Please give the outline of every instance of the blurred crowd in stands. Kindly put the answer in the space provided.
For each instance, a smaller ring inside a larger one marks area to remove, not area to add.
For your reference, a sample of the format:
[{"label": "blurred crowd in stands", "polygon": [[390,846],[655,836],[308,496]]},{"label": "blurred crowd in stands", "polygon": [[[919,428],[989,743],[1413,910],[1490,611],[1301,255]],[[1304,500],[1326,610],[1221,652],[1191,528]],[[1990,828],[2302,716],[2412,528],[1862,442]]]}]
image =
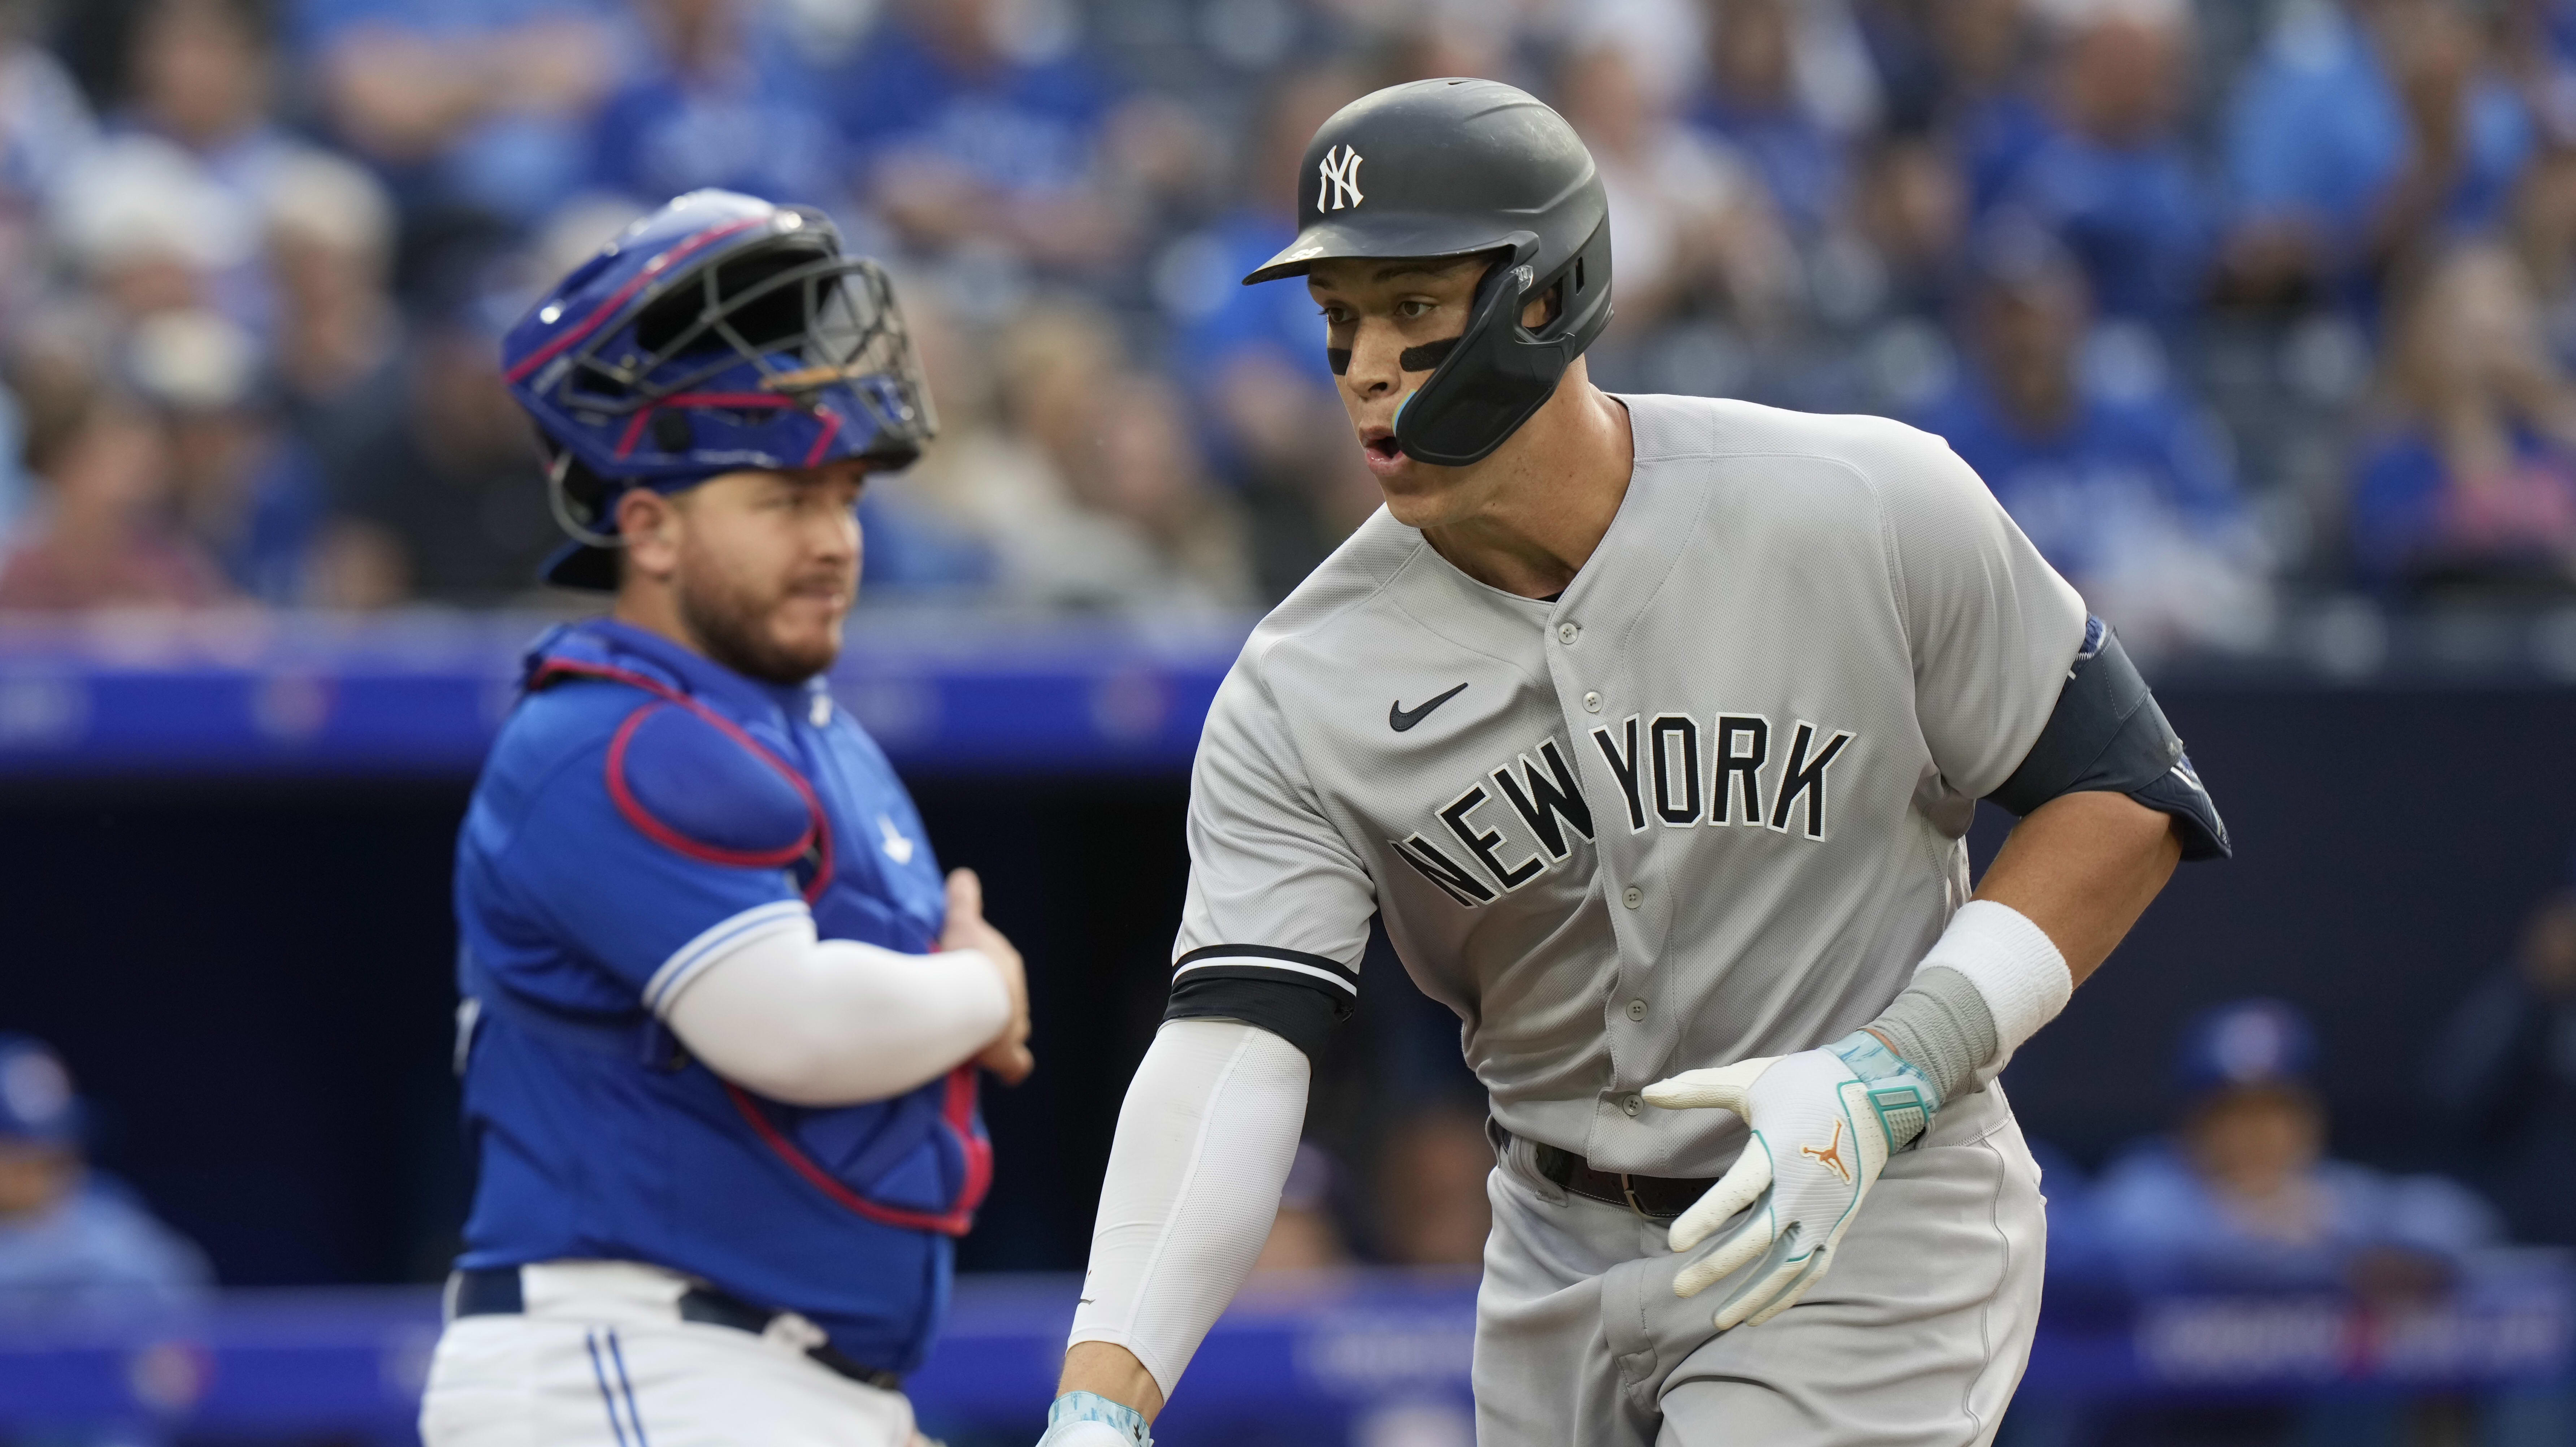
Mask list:
[{"label": "blurred crowd in stands", "polygon": [[1330,389],[1313,310],[1297,287],[1236,284],[1288,234],[1303,141],[1331,109],[1379,84],[1449,73],[1507,78],[1553,101],[1591,143],[1610,187],[1620,315],[1591,358],[1604,385],[1897,415],[1946,436],[2136,649],[2261,647],[2288,600],[2325,593],[2529,605],[2576,592],[2576,0],[317,0],[0,0],[0,609],[521,604],[554,533],[525,428],[495,380],[495,342],[535,289],[669,195],[714,184],[821,207],[897,273],[946,430],[926,462],[868,499],[870,595],[1161,613],[1254,608],[1283,594],[1377,502]]}]

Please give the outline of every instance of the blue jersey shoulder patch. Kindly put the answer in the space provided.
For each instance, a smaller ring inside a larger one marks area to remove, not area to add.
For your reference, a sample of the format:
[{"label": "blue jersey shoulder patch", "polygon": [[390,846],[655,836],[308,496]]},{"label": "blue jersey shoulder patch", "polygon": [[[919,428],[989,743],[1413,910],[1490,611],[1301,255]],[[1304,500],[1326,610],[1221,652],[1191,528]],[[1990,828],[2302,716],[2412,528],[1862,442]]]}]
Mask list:
[{"label": "blue jersey shoulder patch", "polygon": [[801,857],[812,842],[820,813],[802,781],[748,737],[707,715],[669,703],[651,703],[634,710],[618,729],[607,755],[607,786],[620,813],[643,834],[689,857],[715,863],[753,867],[783,867]]}]

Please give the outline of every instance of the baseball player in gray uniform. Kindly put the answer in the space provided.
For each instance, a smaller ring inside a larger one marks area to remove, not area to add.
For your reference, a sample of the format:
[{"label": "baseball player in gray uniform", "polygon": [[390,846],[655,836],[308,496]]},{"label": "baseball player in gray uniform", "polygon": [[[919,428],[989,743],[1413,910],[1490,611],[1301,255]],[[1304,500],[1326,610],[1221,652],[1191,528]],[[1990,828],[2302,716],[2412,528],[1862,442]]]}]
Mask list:
[{"label": "baseball player in gray uniform", "polygon": [[[1993,1076],[2121,939],[2181,859],[2225,854],[2224,826],[2127,656],[1941,440],[1881,419],[1800,415],[1731,401],[1602,393],[1579,358],[1610,317],[1610,253],[1600,179],[1571,128],[1531,96],[1489,81],[1436,79],[1374,93],[1331,117],[1309,147],[1296,241],[1246,281],[1302,275],[1320,307],[1341,394],[1388,503],[1257,629],[1213,704],[1197,760],[1188,825],[1192,870],[1167,1017],[1124,1101],[1048,1447],[1137,1444],[1262,1246],[1300,1133],[1311,1059],[1352,1006],[1373,915],[1418,986],[1458,1014],[1465,1057],[1489,1090],[1496,1166],[1474,1365],[1480,1443],[1495,1447],[1589,1444],[1972,1444],[1991,1438],[2025,1363],[2040,1296],[2045,1234],[2038,1173]],[[1972,895],[1963,843],[1978,798],[1995,798],[2021,820]]]}]

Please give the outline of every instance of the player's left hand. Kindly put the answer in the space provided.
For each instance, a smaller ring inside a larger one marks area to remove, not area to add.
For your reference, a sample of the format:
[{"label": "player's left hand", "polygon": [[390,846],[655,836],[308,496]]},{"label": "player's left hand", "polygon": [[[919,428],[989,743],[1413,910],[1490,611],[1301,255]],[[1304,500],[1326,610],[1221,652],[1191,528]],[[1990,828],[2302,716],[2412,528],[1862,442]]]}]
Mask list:
[{"label": "player's left hand", "polygon": [[1675,1294],[1688,1298],[1749,1264],[1744,1280],[1719,1304],[1714,1323],[1719,1330],[1767,1321],[1798,1301],[1826,1271],[1846,1229],[1891,1155],[1918,1138],[1941,1103],[1932,1081],[1866,1031],[1857,1031],[1828,1047],[1683,1073],[1645,1088],[1644,1100],[1662,1109],[1721,1108],[1737,1112],[1751,1128],[1751,1140],[1726,1175],[1672,1223],[1668,1239],[1674,1251],[1690,1251],[1744,1212],[1706,1253],[1684,1265],[1675,1278]]},{"label": "player's left hand", "polygon": [[1034,1058],[1026,1043],[1031,1031],[1030,1011],[1023,959],[1011,942],[984,918],[980,878],[972,869],[953,869],[946,879],[947,913],[941,949],[977,949],[1001,972],[1011,1004],[1011,1015],[999,1034],[977,1055],[977,1063],[1007,1084],[1018,1085],[1034,1071]]}]

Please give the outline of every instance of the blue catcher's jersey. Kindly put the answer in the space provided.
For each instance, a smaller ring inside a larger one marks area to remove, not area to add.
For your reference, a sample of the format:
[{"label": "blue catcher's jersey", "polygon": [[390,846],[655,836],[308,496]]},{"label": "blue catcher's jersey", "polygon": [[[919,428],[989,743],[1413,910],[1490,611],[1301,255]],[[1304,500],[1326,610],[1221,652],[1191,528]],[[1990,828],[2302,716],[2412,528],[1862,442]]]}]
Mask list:
[{"label": "blue catcher's jersey", "polygon": [[943,882],[911,800],[872,740],[814,685],[761,685],[645,631],[603,619],[553,630],[529,654],[528,693],[503,728],[476,788],[460,836],[455,887],[466,1036],[460,1043],[466,1129],[481,1172],[460,1265],[481,1268],[563,1258],[633,1258],[694,1275],[749,1301],[811,1317],[856,1361],[901,1372],[918,1363],[945,1309],[953,1245],[989,1180],[989,1150],[976,1114],[972,1064],[890,1101],[811,1110],[759,1098],[689,1060],[655,1015],[700,966],[759,931],[795,926],[809,910],[818,934],[917,953],[933,949],[944,924]]}]

